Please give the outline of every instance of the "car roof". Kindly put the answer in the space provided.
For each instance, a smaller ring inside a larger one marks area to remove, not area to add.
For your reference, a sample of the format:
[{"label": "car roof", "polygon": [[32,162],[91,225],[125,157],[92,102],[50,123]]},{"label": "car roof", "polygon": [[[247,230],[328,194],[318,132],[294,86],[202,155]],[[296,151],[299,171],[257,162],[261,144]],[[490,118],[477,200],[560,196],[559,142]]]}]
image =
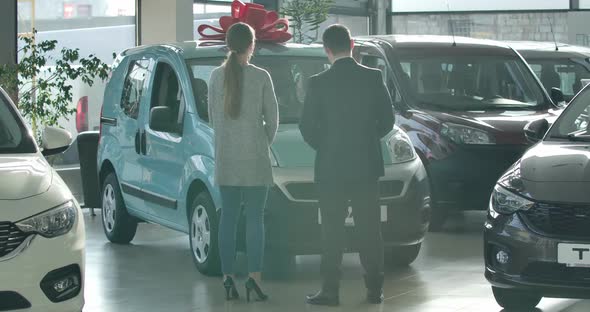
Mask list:
[{"label": "car roof", "polygon": [[503,50],[510,50],[510,47],[504,43],[496,41],[484,39],[479,39],[457,36],[419,35],[383,35],[381,36],[371,36],[359,37],[358,39],[362,41],[369,41],[380,40],[390,43],[393,47],[404,48],[422,48],[426,47],[430,48],[447,47],[453,47],[453,43],[456,43],[456,47],[481,48],[485,48]]},{"label": "car roof", "polygon": [[[165,44],[149,45],[137,47],[126,50],[123,54],[126,55],[133,54],[167,52],[173,51],[181,55],[184,59],[203,58],[224,57],[228,51],[227,47],[223,41],[186,41],[188,42],[171,43]],[[270,43],[257,43],[256,48],[255,55],[272,55],[289,56],[312,57],[326,57],[322,46],[317,44],[300,44],[288,43],[284,44]]]},{"label": "car roof", "polygon": [[[579,57],[586,58],[590,57],[590,48],[586,47],[573,45],[557,42],[525,41],[508,41],[506,43],[521,53],[526,58],[562,58]],[[557,44],[558,50],[555,49]]]}]

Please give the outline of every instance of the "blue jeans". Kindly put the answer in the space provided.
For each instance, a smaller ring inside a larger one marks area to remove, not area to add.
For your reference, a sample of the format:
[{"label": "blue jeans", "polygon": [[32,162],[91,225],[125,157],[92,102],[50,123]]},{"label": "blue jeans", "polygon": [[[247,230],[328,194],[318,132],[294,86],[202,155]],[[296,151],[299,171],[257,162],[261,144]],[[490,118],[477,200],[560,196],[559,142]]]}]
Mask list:
[{"label": "blue jeans", "polygon": [[248,269],[250,273],[262,271],[265,240],[264,219],[264,213],[268,192],[268,187],[248,187],[220,186],[222,204],[221,213],[221,218],[219,228],[219,248],[222,268],[222,272],[227,275],[231,275],[235,272],[233,267],[236,256],[236,236],[237,228],[241,213],[242,203],[244,207],[246,215],[246,241],[247,247]]}]

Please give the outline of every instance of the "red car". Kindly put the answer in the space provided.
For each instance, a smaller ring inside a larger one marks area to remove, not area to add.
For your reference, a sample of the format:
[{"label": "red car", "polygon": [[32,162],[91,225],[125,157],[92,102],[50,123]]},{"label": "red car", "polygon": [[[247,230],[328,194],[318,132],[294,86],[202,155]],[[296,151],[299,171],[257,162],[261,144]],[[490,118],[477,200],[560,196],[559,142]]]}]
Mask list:
[{"label": "red car", "polygon": [[356,39],[355,57],[363,64],[383,70],[386,81],[395,100],[397,124],[408,133],[429,174],[432,194],[432,206],[431,230],[441,229],[450,211],[473,210],[485,210],[491,193],[497,180],[525,151],[530,145],[523,133],[524,126],[533,120],[557,115],[558,107],[554,104],[563,101],[563,94],[556,89],[549,95],[533,72],[520,55],[507,45],[494,41],[436,36],[382,36]]}]

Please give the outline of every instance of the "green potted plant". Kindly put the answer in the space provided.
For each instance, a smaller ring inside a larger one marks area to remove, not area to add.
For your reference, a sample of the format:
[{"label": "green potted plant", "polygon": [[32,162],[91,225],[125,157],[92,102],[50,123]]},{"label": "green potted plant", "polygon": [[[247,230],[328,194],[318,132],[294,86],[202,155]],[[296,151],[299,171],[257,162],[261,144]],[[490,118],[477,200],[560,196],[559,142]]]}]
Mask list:
[{"label": "green potted plant", "polygon": [[329,11],[333,3],[333,0],[290,0],[285,2],[281,10],[281,15],[286,16],[289,20],[293,35],[293,41],[297,43],[309,43],[316,42],[319,37],[319,31],[320,25],[328,19]]},{"label": "green potted plant", "polygon": [[23,43],[18,52],[21,56],[17,65],[0,65],[0,85],[7,90],[14,90],[10,96],[17,99],[18,107],[24,117],[30,122],[34,133],[39,139],[40,128],[46,126],[55,126],[61,117],[69,118],[76,110],[72,106],[72,88],[71,81],[80,79],[86,84],[92,86],[96,78],[106,79],[109,71],[109,66],[93,55],[86,57],[81,57],[78,49],[61,48],[56,58],[51,56],[57,48],[57,40],[51,40],[36,42],[35,38],[37,31],[33,30],[33,36],[20,36],[19,40]]}]

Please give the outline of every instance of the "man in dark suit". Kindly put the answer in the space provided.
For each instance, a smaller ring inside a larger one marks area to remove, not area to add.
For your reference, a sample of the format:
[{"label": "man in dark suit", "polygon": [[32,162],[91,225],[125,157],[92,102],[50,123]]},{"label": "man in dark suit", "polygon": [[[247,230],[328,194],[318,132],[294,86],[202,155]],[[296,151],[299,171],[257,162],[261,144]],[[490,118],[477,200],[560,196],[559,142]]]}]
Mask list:
[{"label": "man in dark suit", "polygon": [[319,293],[307,297],[307,303],[319,305],[339,305],[340,269],[342,258],[345,231],[344,224],[349,206],[352,206],[360,253],[361,262],[365,270],[365,281],[367,289],[367,299],[371,304],[383,302],[384,256],[380,219],[378,178],[385,175],[380,140],[393,129],[394,121],[392,101],[382,78],[382,72],[359,65],[352,57],[353,42],[348,29],[340,25],[332,25],[323,34],[324,48],[332,65],[330,69],[311,78],[300,124],[300,130],[306,142],[316,151],[315,172],[315,181],[318,187],[323,234],[323,250],[321,268],[323,283]]}]

